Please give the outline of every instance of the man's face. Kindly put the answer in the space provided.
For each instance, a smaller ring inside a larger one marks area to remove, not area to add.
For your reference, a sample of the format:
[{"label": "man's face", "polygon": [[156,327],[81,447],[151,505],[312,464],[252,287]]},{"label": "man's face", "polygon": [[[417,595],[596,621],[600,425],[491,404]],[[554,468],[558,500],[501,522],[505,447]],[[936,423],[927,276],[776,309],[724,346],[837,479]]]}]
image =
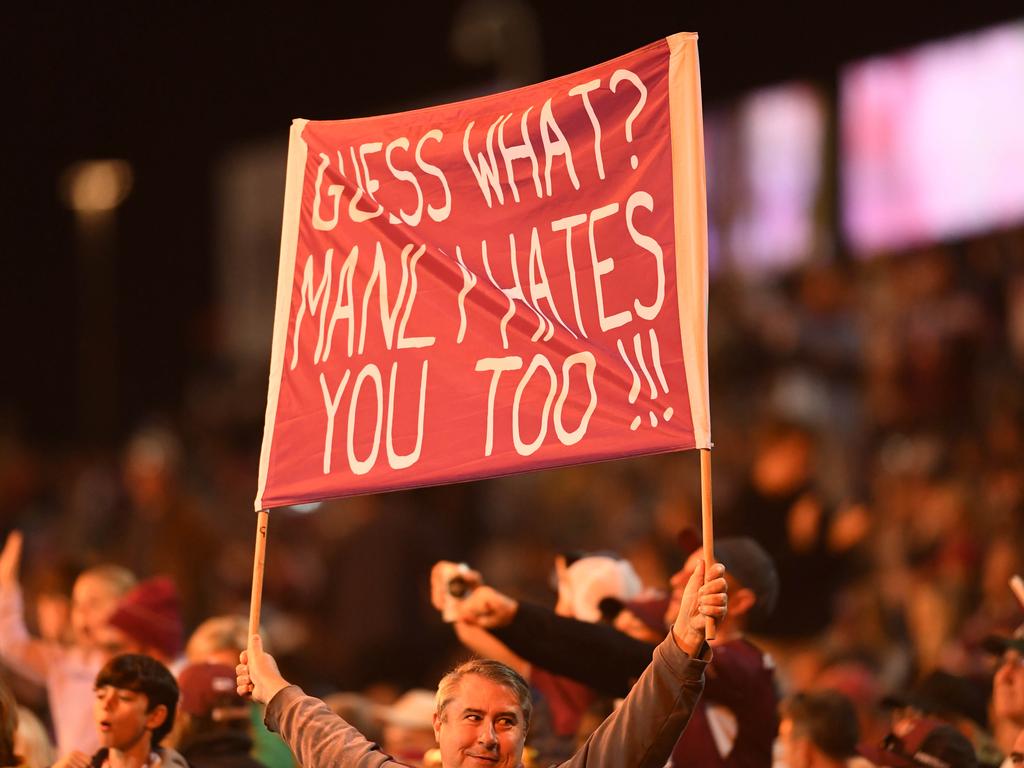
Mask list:
[{"label": "man's face", "polygon": [[110,686],[99,686],[95,690],[94,716],[102,746],[122,752],[128,751],[143,741],[150,739],[152,729],[158,727],[167,716],[166,706],[161,705],[148,712],[148,698],[145,694],[127,689]]},{"label": "man's face", "polygon": [[493,768],[515,768],[520,765],[526,734],[526,722],[516,694],[509,688],[477,675],[468,674],[461,679],[455,696],[444,709],[443,716],[434,715],[434,730],[441,753],[443,768],[475,768],[489,765]]},{"label": "man's face", "polygon": [[1024,727],[1024,658],[1018,650],[1010,649],[1004,653],[1001,663],[994,675],[992,699],[995,716],[1002,719],[1008,719]]},{"label": "man's face", "polygon": [[72,590],[71,617],[72,630],[76,642],[84,646],[91,647],[95,646],[95,635],[99,627],[106,623],[116,607],[119,597],[117,592],[111,584],[102,578],[89,574],[78,577]]}]

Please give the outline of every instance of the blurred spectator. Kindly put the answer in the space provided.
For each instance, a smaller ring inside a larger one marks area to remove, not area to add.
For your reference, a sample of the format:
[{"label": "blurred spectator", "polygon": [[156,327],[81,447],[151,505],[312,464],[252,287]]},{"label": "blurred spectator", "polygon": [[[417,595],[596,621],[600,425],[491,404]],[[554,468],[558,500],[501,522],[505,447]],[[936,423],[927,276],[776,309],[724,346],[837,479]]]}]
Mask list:
[{"label": "blurred spectator", "polygon": [[325,697],[324,702],[334,713],[350,724],[366,736],[368,740],[377,743],[383,743],[383,723],[379,715],[391,705],[375,704],[370,698],[360,693],[346,692],[336,692]]},{"label": "blurred spectator", "polygon": [[1016,738],[1024,728],[1024,632],[1019,631],[1012,637],[990,637],[986,643],[986,649],[997,655],[998,659],[996,670],[993,678],[992,693],[990,705],[991,727],[997,746],[1005,756],[1012,751]]},{"label": "blurred spectator", "polygon": [[76,579],[72,594],[71,621],[74,645],[66,646],[58,642],[31,638],[25,626],[21,590],[17,575],[23,541],[19,531],[9,535],[0,555],[0,657],[22,674],[46,685],[56,733],[58,750],[63,754],[75,750],[90,752],[99,744],[90,716],[93,698],[92,681],[107,657],[99,644],[99,636],[119,599],[134,584],[134,577],[125,569],[111,565],[98,566],[85,571]]},{"label": "blurred spectator", "polygon": [[988,722],[986,692],[980,684],[970,679],[940,670],[935,670],[906,692],[894,694],[883,698],[882,705],[893,708],[893,726],[902,722],[909,724],[922,717],[931,717],[951,725],[971,741],[980,764],[994,766],[1000,762],[1000,753],[986,727]]},{"label": "blurred spectator", "polygon": [[641,593],[643,584],[631,564],[615,555],[596,553],[588,555],[560,555],[556,556],[557,602],[555,608],[556,613],[589,622],[596,622],[602,619],[601,602],[608,597],[628,601]]},{"label": "blurred spectator", "polygon": [[861,743],[857,750],[877,766],[887,766],[893,768],[977,768],[977,761],[973,749],[968,739],[951,726],[935,719],[921,718],[891,732],[880,743]]},{"label": "blurred spectator", "polygon": [[169,578],[160,576],[149,579],[138,584],[121,598],[103,630],[102,642],[109,653],[139,653],[149,655],[166,665],[172,665],[181,652],[183,643],[183,627],[180,602],[176,586]]},{"label": "blurred spectator", "polygon": [[[844,556],[865,534],[864,526],[856,526],[832,512],[814,484],[815,438],[810,431],[797,423],[779,420],[765,427],[756,440],[756,450],[747,480],[734,504],[727,524],[721,526],[724,533],[749,535],[760,543],[776,562],[779,575],[779,599],[775,611],[760,622],[751,624],[751,630],[772,637],[809,639],[821,633],[831,620],[836,591],[843,582],[845,566]],[[851,508],[849,515],[862,514]]]},{"label": "blurred spectator", "polygon": [[23,760],[16,754],[15,735],[18,724],[18,710],[16,701],[6,685],[0,679],[0,768],[9,768],[21,765]]},{"label": "blurred spectator", "polygon": [[425,689],[412,689],[403,694],[395,703],[382,709],[378,715],[383,723],[383,731],[381,745],[384,752],[404,763],[418,766],[422,764],[426,753],[436,745],[436,740],[433,725],[433,717],[436,710],[436,700],[435,693]]},{"label": "blurred spectator", "polygon": [[217,663],[233,666],[238,663],[240,652],[246,648],[248,636],[248,618],[241,615],[223,615],[211,617],[203,621],[192,633],[187,642],[185,654],[189,662],[200,662]]},{"label": "blurred spectator", "polygon": [[796,694],[783,702],[780,709],[779,737],[781,757],[776,766],[788,768],[846,768],[855,757],[859,735],[856,714],[851,702],[844,695],[831,691]]},{"label": "blurred spectator", "polygon": [[201,578],[196,563],[206,567],[217,560],[218,542],[198,500],[188,489],[183,479],[182,450],[177,435],[170,429],[162,425],[143,428],[133,435],[124,450],[121,475],[123,495],[113,511],[112,525],[119,533],[108,546],[118,561],[128,564],[139,574],[167,574],[174,582],[180,596],[179,611],[186,623],[196,623],[209,613],[211,596],[207,580]]},{"label": "blurred spectator", "polygon": [[1011,752],[1002,768],[1020,768],[1024,763],[1024,730],[1022,730],[1015,741]]},{"label": "blurred spectator", "polygon": [[251,756],[252,740],[249,733],[250,703],[238,695],[235,686],[235,671],[233,666],[208,663],[195,663],[184,667],[178,677],[180,696],[179,715],[182,721],[176,746],[191,768],[266,768]]},{"label": "blurred spectator", "polygon": [[56,751],[49,735],[43,724],[35,714],[23,707],[19,707],[17,729],[15,735],[15,753],[21,757],[23,768],[47,768],[53,764],[57,756]]},{"label": "blurred spectator", "polygon": [[[186,659],[190,664],[204,663],[225,665],[233,669],[239,661],[240,655],[247,645],[248,631],[248,618],[241,615],[222,615],[208,618],[194,630],[186,645]],[[290,751],[280,738],[270,732],[264,723],[263,708],[249,701],[248,712],[251,737],[254,743],[252,750],[253,758],[269,768],[293,768],[294,761]]]},{"label": "blurred spectator", "polygon": [[857,716],[860,739],[871,742],[881,740],[891,727],[890,719],[880,706],[882,695],[882,687],[877,670],[868,660],[854,656],[841,656],[826,662],[816,675],[811,686],[811,691],[834,691],[845,696],[853,706]]}]

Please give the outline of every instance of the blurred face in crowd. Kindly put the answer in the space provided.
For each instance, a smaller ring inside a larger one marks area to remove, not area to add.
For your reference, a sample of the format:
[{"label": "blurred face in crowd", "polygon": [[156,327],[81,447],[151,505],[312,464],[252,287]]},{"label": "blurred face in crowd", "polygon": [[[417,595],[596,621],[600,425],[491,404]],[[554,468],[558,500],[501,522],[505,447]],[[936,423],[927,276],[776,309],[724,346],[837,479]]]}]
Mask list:
[{"label": "blurred face in crowd", "polygon": [[1008,719],[1017,723],[1024,727],[1024,658],[1018,650],[1010,649],[1004,653],[1001,664],[996,671],[993,681],[992,703],[995,716],[1001,719]]},{"label": "blurred face in crowd", "polygon": [[807,768],[810,761],[810,741],[805,736],[801,736],[795,728],[792,718],[787,717],[780,721],[778,733],[779,743],[781,750],[781,763],[788,768]]},{"label": "blurred face in crowd", "polygon": [[94,715],[102,746],[122,752],[127,752],[137,747],[148,752],[152,730],[160,725],[168,715],[165,705],[159,705],[150,711],[148,699],[145,694],[127,689],[110,686],[100,686],[95,691]]},{"label": "blurred face in crowd", "polygon": [[521,762],[527,727],[516,693],[511,689],[478,675],[468,674],[459,682],[456,695],[445,707],[441,715],[434,715],[434,732],[441,752],[443,768],[475,768],[479,766],[490,766],[494,768],[517,768]]},{"label": "blurred face in crowd", "polygon": [[73,635],[78,644],[90,647],[96,647],[96,635],[115,609],[120,596],[115,586],[101,577],[91,574],[84,574],[76,580],[72,591],[71,610],[71,622]]},{"label": "blurred face in crowd", "polygon": [[760,447],[752,468],[752,473],[755,485],[762,492],[770,495],[786,493],[803,484],[809,475],[811,467],[811,446],[809,440],[801,434],[795,433],[778,437]]}]

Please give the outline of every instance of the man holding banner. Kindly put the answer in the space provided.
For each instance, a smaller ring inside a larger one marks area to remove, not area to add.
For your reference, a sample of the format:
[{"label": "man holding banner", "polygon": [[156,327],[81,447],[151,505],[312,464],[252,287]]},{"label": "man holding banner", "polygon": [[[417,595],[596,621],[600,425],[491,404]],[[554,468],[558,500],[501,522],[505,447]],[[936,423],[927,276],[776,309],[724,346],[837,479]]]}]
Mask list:
[{"label": "man holding banner", "polygon": [[[706,621],[726,618],[727,592],[724,566],[713,565],[706,580],[702,561],[689,579],[681,599],[679,613],[666,639],[654,650],[653,659],[623,703],[562,767],[567,768],[660,768],[665,765],[700,696],[711,651],[705,640]],[[485,765],[503,768],[520,767],[532,709],[528,684],[512,669],[493,661],[470,661],[445,676],[439,684],[433,731],[440,747],[443,768],[468,768]],[[281,735],[304,768],[386,768],[400,765],[319,701],[283,679],[273,658],[264,652],[257,634],[236,669],[238,692],[267,704],[267,726]]]},{"label": "man holding banner", "polygon": [[[305,768],[395,764],[317,700],[288,685],[256,638],[268,509],[330,498],[438,484],[658,452],[701,448],[705,558],[687,584],[674,627],[621,707],[565,765],[662,768],[694,709],[710,654],[705,642],[726,608],[724,568],[711,557],[709,422],[707,358],[707,241],[701,101],[695,33],[679,33],[587,70],[509,92],[400,114],[338,121],[294,120],[290,139],[267,409],[255,508],[259,511],[250,630],[253,640],[238,669],[238,689],[268,703],[268,725],[279,730]],[[445,768],[519,765],[531,712],[524,682],[513,670],[490,664],[442,680],[434,722]]]}]

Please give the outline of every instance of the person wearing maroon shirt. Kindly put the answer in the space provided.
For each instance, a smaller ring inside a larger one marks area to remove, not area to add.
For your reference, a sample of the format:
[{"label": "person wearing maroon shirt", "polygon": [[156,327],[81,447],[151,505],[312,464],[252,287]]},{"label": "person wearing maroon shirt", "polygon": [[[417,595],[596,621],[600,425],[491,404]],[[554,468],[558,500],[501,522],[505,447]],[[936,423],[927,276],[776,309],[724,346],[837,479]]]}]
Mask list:
[{"label": "person wearing maroon shirt", "polygon": [[[743,636],[746,625],[771,613],[778,596],[778,578],[773,562],[761,546],[748,537],[729,537],[715,542],[715,558],[725,565],[730,597],[730,610],[711,643],[714,654],[708,669],[704,693],[686,729],[673,751],[670,766],[697,765],[719,768],[768,768],[772,762],[772,745],[778,729],[778,696],[771,662],[761,650]],[[572,678],[603,694],[618,697],[625,696],[649,662],[655,645],[637,640],[605,625],[588,623],[558,616],[548,609],[515,600],[481,583],[459,603],[459,620],[485,628],[521,657],[554,673]],[[681,591],[703,554],[700,549],[693,551],[683,568],[672,577],[674,593],[665,622],[672,623]]]}]

